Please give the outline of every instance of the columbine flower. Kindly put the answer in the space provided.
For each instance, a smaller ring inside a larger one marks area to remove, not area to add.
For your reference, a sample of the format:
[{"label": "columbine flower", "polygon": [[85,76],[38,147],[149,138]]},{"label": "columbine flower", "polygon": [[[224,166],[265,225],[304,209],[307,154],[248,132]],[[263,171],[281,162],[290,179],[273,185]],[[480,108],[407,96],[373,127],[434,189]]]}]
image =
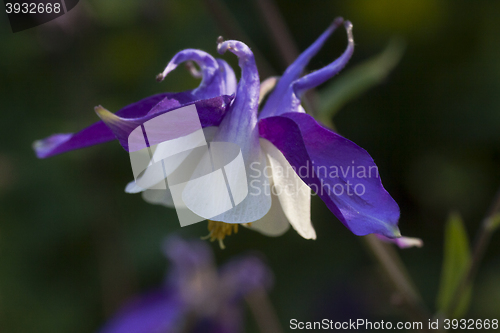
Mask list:
[{"label": "columbine flower", "polygon": [[[232,40],[218,42],[218,53],[232,52],[238,57],[241,73],[234,99],[235,85],[234,73],[224,61],[214,59],[203,51],[187,50],[178,53],[159,76],[160,81],[182,61],[194,60],[202,69],[202,81],[199,87],[193,91],[156,95],[129,106],[113,114],[101,107],[95,109],[104,122],[100,122],[74,135],[60,134],[35,143],[35,148],[39,157],[46,157],[69,150],[111,140],[112,132],[128,152],[127,138],[132,130],[146,121],[158,115],[192,103],[196,105],[208,141],[219,141],[236,143],[241,149],[249,181],[250,194],[239,204],[209,223],[210,237],[221,242],[225,236],[237,231],[237,224],[242,224],[268,235],[281,235],[291,226],[305,239],[315,239],[316,235],[310,219],[310,206],[311,188],[319,196],[338,219],[357,236],[375,233],[390,238],[401,237],[397,225],[399,218],[399,207],[383,187],[374,161],[366,151],[352,142],[322,126],[301,108],[301,98],[306,91],[323,83],[338,73],[346,64],[352,55],[354,47],[351,22],[338,18],[285,72],[259,112],[259,102],[262,98],[260,81],[253,54],[244,43]],[[300,77],[309,61],[319,50],[330,35],[343,24],[347,32],[348,46],[340,57],[321,69]],[[144,190],[131,181],[125,190],[130,193],[142,192],[145,200],[152,203],[174,206],[168,191]]]},{"label": "columbine flower", "polygon": [[100,333],[141,333],[174,332],[231,333],[241,332],[243,321],[243,298],[254,292],[261,292],[270,287],[272,283],[272,275],[268,268],[258,258],[249,256],[233,260],[225,265],[218,272],[214,264],[212,253],[205,242],[197,241],[187,241],[177,238],[169,238],[165,244],[164,251],[167,258],[171,261],[172,265],[164,285],[159,288],[139,296],[127,303],[104,327]]}]

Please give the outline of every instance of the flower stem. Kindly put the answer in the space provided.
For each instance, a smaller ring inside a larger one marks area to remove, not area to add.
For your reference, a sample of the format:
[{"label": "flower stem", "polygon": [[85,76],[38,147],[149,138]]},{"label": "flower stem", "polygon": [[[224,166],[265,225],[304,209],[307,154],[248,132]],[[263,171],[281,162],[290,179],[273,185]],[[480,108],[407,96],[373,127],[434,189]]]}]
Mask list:
[{"label": "flower stem", "polygon": [[293,39],[284,19],[275,3],[271,0],[256,0],[256,4],[262,17],[269,30],[274,42],[276,49],[284,61],[285,68],[292,64],[294,60],[298,57],[300,53],[296,44]]},{"label": "flower stem", "polygon": [[241,27],[238,21],[224,3],[219,0],[204,0],[205,5],[213,17],[215,22],[224,35],[225,38],[230,39],[236,39],[244,42],[251,48],[262,77],[266,77],[275,75],[273,68],[266,58],[247,35]]},{"label": "flower stem", "polygon": [[[293,63],[300,54],[300,52],[288,27],[276,4],[273,0],[256,0],[256,4],[260,14],[268,29],[279,54],[283,60],[286,67]],[[302,99],[302,101],[307,111],[314,115],[319,97],[314,89],[307,91]]]},{"label": "flower stem", "polygon": [[421,297],[416,288],[398,254],[393,247],[380,241],[375,235],[371,234],[372,235],[365,236],[364,239],[371,252],[380,264],[388,278],[401,298],[406,311],[411,318],[426,323],[429,318],[431,318],[430,312],[426,309]]},{"label": "flower stem", "polygon": [[487,247],[493,234],[497,228],[496,224],[500,210],[500,189],[499,189],[491,206],[487,214],[483,220],[475,241],[471,260],[466,274],[464,274],[460,283],[445,313],[449,315],[453,314],[457,307],[458,307],[463,296],[468,287],[472,284],[477,274],[481,262],[484,256]]}]

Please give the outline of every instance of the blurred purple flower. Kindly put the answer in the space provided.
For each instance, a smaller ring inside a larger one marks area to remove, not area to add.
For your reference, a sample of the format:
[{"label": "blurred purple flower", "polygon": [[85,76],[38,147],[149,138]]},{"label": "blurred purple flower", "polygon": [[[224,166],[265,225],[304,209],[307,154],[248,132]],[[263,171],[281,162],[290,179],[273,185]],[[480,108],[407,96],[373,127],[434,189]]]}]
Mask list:
[{"label": "blurred purple flower", "polygon": [[175,237],[171,237],[165,242],[164,251],[167,258],[171,261],[172,265],[164,285],[159,288],[139,296],[129,302],[111,318],[99,333],[154,333],[187,332],[220,333],[236,333],[242,331],[243,317],[243,298],[253,292],[269,289],[272,283],[272,274],[265,264],[256,257],[248,256],[232,260],[217,271],[210,249],[206,243],[198,240],[188,241]]},{"label": "blurred purple flower", "polygon": [[[95,110],[103,120],[76,134],[58,134],[36,142],[34,146],[38,156],[43,158],[67,151],[111,140],[116,137],[128,152],[127,138],[133,128],[158,115],[189,104],[195,103],[203,128],[212,129],[209,141],[224,141],[238,144],[241,148],[248,175],[253,173],[256,181],[248,184],[264,195],[249,195],[233,209],[221,215],[219,221],[209,224],[211,239],[221,241],[224,237],[237,229],[238,222],[270,236],[282,235],[292,226],[305,239],[316,239],[316,234],[310,219],[311,188],[321,198],[336,217],[357,236],[375,233],[391,238],[401,237],[397,224],[400,214],[398,205],[384,188],[378,175],[378,169],[370,155],[361,147],[324,127],[304,111],[301,105],[301,98],[306,91],[323,83],[337,74],[348,62],[354,49],[351,23],[338,17],[323,34],[289,66],[259,112],[259,103],[262,99],[260,80],[253,54],[244,43],[232,40],[218,42],[218,53],[230,51],[238,57],[242,77],[236,86],[235,74],[224,61],[215,59],[203,51],[189,49],[179,52],[158,77],[160,81],[182,61],[194,61],[201,67],[202,81],[196,90],[178,93],[166,93],[150,97],[128,106],[114,114],[100,107]],[[346,50],[338,59],[318,70],[301,77],[302,73],[310,60],[321,48],[332,33],[343,24],[347,32],[348,42]],[[151,203],[174,206],[166,191],[145,191],[132,181],[125,190],[130,193],[143,192],[144,199]]]}]

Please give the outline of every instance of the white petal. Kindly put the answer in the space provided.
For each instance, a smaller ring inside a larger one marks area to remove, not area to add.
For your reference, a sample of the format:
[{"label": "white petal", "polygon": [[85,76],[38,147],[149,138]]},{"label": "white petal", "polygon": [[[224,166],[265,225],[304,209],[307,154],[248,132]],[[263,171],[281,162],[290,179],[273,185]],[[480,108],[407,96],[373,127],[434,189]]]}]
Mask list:
[{"label": "white petal", "polygon": [[177,186],[182,193],[180,197],[184,205],[197,215],[208,219],[212,219],[232,209],[233,205],[238,205],[247,197],[248,191],[248,179],[246,175],[245,165],[241,151],[238,145],[228,142],[210,142],[210,151],[206,151],[197,168],[187,183],[184,178],[180,180],[171,182],[170,175],[168,179],[169,184],[180,184],[175,186],[169,185],[175,202],[176,200]]},{"label": "white petal", "polygon": [[240,203],[230,210],[214,217],[213,220],[217,221],[221,221],[229,223],[243,223],[254,222],[264,217],[268,212],[271,207],[270,182],[266,173],[267,162],[264,152],[261,151],[260,146],[256,149],[245,162],[245,166],[247,178],[248,195]]},{"label": "white petal", "polygon": [[282,209],[281,205],[277,196],[271,194],[272,200],[272,204],[270,209],[268,213],[262,218],[252,223],[248,228],[255,230],[267,236],[280,236],[286,232],[290,228],[290,224]]},{"label": "white petal", "polygon": [[[139,176],[137,181],[146,186],[138,186],[135,180],[127,184],[125,191],[127,193],[139,193],[144,191],[148,188],[157,188],[155,189],[165,188],[164,176],[163,173],[159,175],[152,169],[148,169],[140,176]],[[168,175],[174,172],[179,166],[189,155],[189,151],[187,151],[176,155],[176,159],[169,159],[169,163],[165,163],[165,173]],[[208,142],[212,140],[217,130],[216,126],[211,126],[203,129],[203,133],[206,141]],[[158,157],[162,154],[165,155],[165,145],[159,145],[161,149],[155,149],[153,156],[153,158]],[[199,144],[200,139],[199,138],[192,144]],[[163,186],[156,186],[156,184],[160,184]]]},{"label": "white petal", "polygon": [[126,193],[139,193],[144,191],[144,189],[136,184],[135,180],[134,180],[130,182],[129,182],[126,187],[125,190]]},{"label": "white petal", "polygon": [[307,239],[316,239],[316,234],[310,219],[310,210],[311,190],[296,173],[284,156],[274,145],[265,139],[261,139],[261,145],[263,149],[267,154],[272,170],[272,177],[275,190],[284,213],[295,230],[303,237]]},{"label": "white petal", "polygon": [[173,208],[175,207],[173,201],[170,191],[170,190],[166,189],[168,190],[147,190],[143,192],[142,191],[142,196],[145,201],[152,204],[158,204],[163,205],[167,207]]}]

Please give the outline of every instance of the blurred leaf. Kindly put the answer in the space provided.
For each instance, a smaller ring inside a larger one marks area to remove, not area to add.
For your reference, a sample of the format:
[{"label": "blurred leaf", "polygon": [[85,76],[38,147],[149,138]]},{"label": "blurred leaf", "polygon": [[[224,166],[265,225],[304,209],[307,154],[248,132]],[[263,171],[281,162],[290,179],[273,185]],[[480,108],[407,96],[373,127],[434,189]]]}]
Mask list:
[{"label": "blurred leaf", "polygon": [[[441,282],[437,299],[437,308],[440,313],[446,313],[460,284],[467,271],[471,258],[469,243],[463,221],[458,213],[451,213],[448,219],[445,232],[444,248],[444,257],[441,276]],[[471,286],[469,285],[458,301],[457,306],[452,313],[448,314],[455,318],[459,318],[467,311],[471,297]]]},{"label": "blurred leaf", "polygon": [[500,213],[498,213],[489,218],[489,219],[487,227],[492,231],[496,230],[499,226],[500,228]]},{"label": "blurred leaf", "polygon": [[351,100],[357,97],[372,87],[382,82],[399,62],[403,54],[405,47],[404,41],[396,38],[391,40],[385,50],[380,54],[368,60],[345,72],[324,89],[320,92],[320,106],[317,113],[321,121],[328,126],[333,127],[331,119],[341,107]]}]

